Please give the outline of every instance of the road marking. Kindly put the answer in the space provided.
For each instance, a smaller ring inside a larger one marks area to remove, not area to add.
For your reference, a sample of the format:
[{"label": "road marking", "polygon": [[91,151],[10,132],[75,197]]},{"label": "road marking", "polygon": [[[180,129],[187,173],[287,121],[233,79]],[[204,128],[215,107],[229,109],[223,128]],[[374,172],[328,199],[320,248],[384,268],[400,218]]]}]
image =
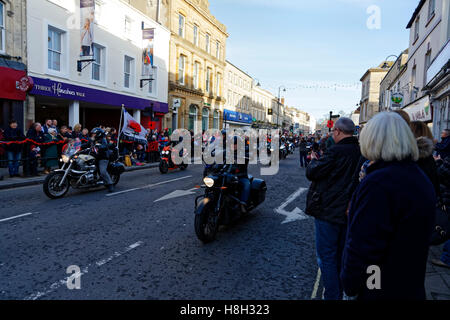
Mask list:
[{"label": "road marking", "polygon": [[[71,276],[72,278],[75,276],[80,277],[88,273],[90,268],[93,264],[89,264],[88,266],[83,269],[80,273],[70,275],[70,276],[51,284],[47,290],[35,293],[29,296],[24,298],[24,300],[36,300],[50,293],[67,284],[67,282]],[[108,258],[100,260],[94,263],[94,265],[101,266],[109,262],[115,258],[119,257],[136,248],[143,244],[142,240],[135,243],[127,247],[120,252],[116,252]]]},{"label": "road marking", "polygon": [[302,210],[297,207],[293,210],[294,211],[289,212],[284,209],[287,206],[308,189],[306,188],[301,187],[295,192],[287,198],[287,199],[281,206],[274,210],[281,215],[285,215],[286,217],[282,224],[292,222],[297,220],[301,220],[306,219],[308,218]]},{"label": "road marking", "polygon": [[26,216],[32,215],[34,213],[26,213],[24,214],[23,214],[7,218],[3,219],[0,220],[0,222],[8,221],[14,219]]},{"label": "road marking", "polygon": [[155,186],[164,184],[180,180],[192,177],[192,175],[188,175],[190,176],[186,176],[178,178],[165,181],[153,184],[147,185],[142,187],[125,190],[113,193],[107,194],[105,195],[108,196],[108,197],[122,194],[130,192],[147,188],[150,188]]},{"label": "road marking", "polygon": [[193,189],[185,190],[176,190],[171,193],[160,198],[154,201],[155,202],[164,201],[162,200],[167,200],[175,198],[184,196],[189,195],[195,194],[194,190],[195,191],[200,190],[197,188],[191,188]]},{"label": "road marking", "polygon": [[317,297],[317,293],[320,281],[321,275],[321,270],[322,269],[318,268],[317,274],[313,290],[311,297],[311,299],[315,299]]}]

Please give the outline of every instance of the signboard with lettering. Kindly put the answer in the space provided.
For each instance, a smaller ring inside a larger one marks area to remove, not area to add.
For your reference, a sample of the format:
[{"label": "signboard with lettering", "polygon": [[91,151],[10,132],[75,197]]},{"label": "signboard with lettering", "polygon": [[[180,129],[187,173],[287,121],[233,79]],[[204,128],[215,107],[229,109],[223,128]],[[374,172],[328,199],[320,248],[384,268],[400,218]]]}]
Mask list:
[{"label": "signboard with lettering", "polygon": [[432,120],[432,118],[430,102],[429,96],[426,96],[421,99],[418,100],[412,104],[408,106],[403,109],[406,113],[407,112],[410,117],[411,121],[418,121],[427,122]]}]

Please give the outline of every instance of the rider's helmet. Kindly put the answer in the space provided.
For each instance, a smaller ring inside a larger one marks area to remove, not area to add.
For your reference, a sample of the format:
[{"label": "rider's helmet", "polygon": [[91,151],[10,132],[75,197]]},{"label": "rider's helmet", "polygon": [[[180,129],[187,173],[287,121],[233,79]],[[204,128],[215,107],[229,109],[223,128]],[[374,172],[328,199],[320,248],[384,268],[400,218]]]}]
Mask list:
[{"label": "rider's helmet", "polygon": [[106,137],[106,133],[103,129],[99,128],[95,128],[91,130],[91,135],[95,140],[96,141],[100,140]]}]

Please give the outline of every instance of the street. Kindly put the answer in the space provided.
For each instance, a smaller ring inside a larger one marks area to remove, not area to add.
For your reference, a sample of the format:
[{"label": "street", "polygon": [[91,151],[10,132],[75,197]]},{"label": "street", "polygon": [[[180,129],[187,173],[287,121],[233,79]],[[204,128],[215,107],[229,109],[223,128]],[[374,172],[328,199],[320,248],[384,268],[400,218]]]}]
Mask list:
[{"label": "street", "polygon": [[[175,171],[163,176],[156,168],[124,173],[114,193],[108,194],[104,188],[91,191],[70,191],[66,197],[58,200],[50,200],[44,194],[40,185],[0,191],[0,227],[2,234],[0,249],[0,299],[249,299],[290,299],[295,300],[321,298],[322,288],[319,280],[315,253],[313,220],[303,214],[308,183],[304,169],[299,167],[299,156],[296,152],[280,162],[279,174],[265,177],[268,188],[266,202],[231,227],[222,227],[215,242],[205,245],[198,240],[194,231],[194,199],[204,191],[193,187],[202,183],[202,165],[189,166],[186,171]],[[80,289],[68,289],[66,268],[75,265],[81,269]],[[259,166],[249,165],[249,172],[259,178]]]}]

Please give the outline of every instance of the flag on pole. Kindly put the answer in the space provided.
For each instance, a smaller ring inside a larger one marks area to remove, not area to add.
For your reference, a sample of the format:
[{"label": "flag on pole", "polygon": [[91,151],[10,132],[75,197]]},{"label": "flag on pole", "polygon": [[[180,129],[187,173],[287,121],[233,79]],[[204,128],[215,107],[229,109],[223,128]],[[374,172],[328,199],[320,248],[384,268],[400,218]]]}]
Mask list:
[{"label": "flag on pole", "polygon": [[148,131],[140,124],[123,108],[123,126],[121,132],[123,140],[131,141],[140,143],[147,144],[146,134],[147,136]]}]

